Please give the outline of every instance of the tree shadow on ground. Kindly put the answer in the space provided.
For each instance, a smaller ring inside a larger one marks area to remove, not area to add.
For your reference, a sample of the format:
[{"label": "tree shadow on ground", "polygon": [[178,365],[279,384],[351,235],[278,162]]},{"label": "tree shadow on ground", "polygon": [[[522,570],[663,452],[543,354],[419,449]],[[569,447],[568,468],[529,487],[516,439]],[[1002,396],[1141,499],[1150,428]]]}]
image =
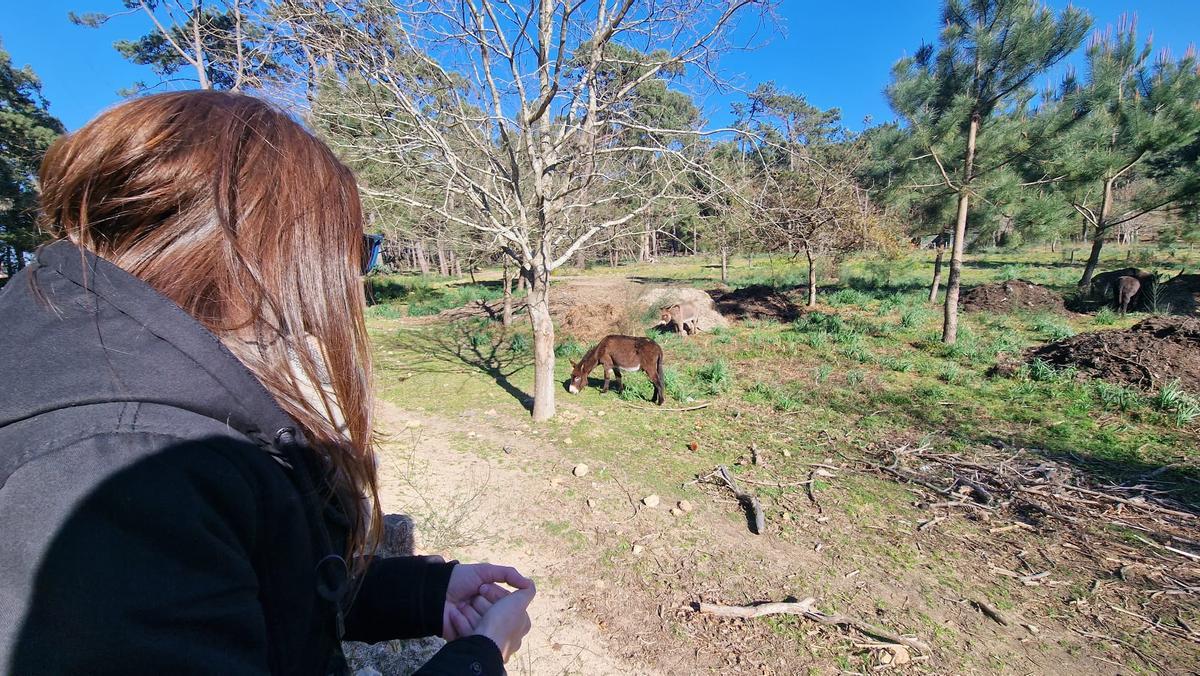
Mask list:
[{"label": "tree shadow on ground", "polygon": [[512,348],[512,334],[493,330],[484,324],[472,322],[458,322],[438,326],[434,329],[407,334],[401,342],[404,348],[425,358],[407,365],[411,371],[426,373],[463,373],[463,367],[487,375],[528,411],[533,411],[533,396],[511,382],[511,376],[533,366],[532,351]]}]

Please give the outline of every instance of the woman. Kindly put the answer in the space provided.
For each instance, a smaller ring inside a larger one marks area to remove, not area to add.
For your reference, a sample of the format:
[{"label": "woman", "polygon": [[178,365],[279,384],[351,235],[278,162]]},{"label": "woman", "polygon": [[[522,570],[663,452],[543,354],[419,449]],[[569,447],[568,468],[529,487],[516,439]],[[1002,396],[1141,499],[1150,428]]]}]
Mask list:
[{"label": "woman", "polygon": [[509,567],[371,556],[380,518],[372,444],[370,360],[362,309],[362,215],[354,177],[324,145],[287,116],[257,99],[227,93],[187,92],[144,97],[122,104],[54,144],[40,169],[43,226],[58,240],[41,248],[35,261],[0,291],[0,364],[7,376],[0,393],[0,668],[5,673],[119,673],[321,674],[345,671],[339,640],[375,641],[439,634],[450,640],[423,673],[499,673],[528,630],[533,583]]}]

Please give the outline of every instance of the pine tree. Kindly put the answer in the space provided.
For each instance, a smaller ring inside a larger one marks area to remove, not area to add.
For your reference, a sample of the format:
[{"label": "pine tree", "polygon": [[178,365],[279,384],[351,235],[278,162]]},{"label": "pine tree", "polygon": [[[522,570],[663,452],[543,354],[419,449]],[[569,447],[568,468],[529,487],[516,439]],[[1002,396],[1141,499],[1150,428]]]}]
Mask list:
[{"label": "pine tree", "polygon": [[1138,44],[1135,22],[1122,19],[1115,32],[1111,29],[1095,35],[1088,46],[1086,80],[1078,83],[1072,74],[1065,79],[1058,104],[1081,119],[1046,170],[1067,177],[1058,192],[1081,215],[1092,239],[1091,251],[1078,286],[1088,290],[1106,240],[1117,227],[1149,212],[1193,199],[1200,180],[1200,169],[1195,161],[1186,161],[1200,131],[1200,75],[1193,52],[1176,61],[1164,52],[1151,64],[1151,43]]},{"label": "pine tree", "polygon": [[26,253],[31,251],[43,240],[35,222],[37,203],[37,171],[45,151],[56,138],[65,131],[62,123],[48,112],[48,104],[42,94],[40,81],[30,68],[15,69],[10,56],[0,43],[0,262],[8,275],[24,267]]},{"label": "pine tree", "polygon": [[[913,130],[915,140],[924,150],[918,160],[935,165],[941,181],[957,198],[942,339],[947,345],[956,342],[961,268],[971,202],[981,176],[1010,164],[999,157],[985,164],[978,162],[977,151],[984,150],[997,156],[1014,138],[1012,134],[987,135],[989,126],[1005,112],[1029,100],[1028,83],[1079,46],[1089,26],[1089,17],[1071,6],[1057,16],[1033,0],[948,0],[943,9],[943,27],[937,48],[924,44],[913,57],[901,60],[893,70],[894,80],[887,91],[891,105]],[[1034,139],[1020,139],[1024,148],[1009,153],[1014,156],[1031,151]]]}]

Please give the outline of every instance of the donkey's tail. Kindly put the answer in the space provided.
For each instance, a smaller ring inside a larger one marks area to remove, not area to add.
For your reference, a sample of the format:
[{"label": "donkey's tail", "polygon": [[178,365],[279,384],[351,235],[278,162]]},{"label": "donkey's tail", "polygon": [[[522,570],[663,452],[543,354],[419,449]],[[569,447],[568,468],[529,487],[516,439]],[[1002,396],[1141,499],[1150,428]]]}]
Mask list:
[{"label": "donkey's tail", "polygon": [[660,379],[662,378],[663,368],[663,352],[660,346],[659,348],[656,360],[656,370]]}]

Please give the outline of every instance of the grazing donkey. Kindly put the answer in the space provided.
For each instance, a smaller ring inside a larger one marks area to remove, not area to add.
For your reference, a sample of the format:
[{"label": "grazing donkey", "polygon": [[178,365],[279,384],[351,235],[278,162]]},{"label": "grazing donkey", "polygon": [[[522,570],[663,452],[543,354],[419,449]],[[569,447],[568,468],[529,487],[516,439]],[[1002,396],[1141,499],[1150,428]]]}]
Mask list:
[{"label": "grazing donkey", "polygon": [[1126,314],[1132,301],[1137,295],[1141,289],[1141,282],[1136,277],[1128,276],[1120,276],[1114,284],[1114,302],[1120,314]]},{"label": "grazing donkey", "polygon": [[608,335],[588,351],[578,363],[572,362],[573,367],[570,380],[567,384],[568,390],[575,395],[586,387],[589,374],[598,364],[604,367],[604,382],[601,392],[607,392],[610,381],[610,373],[614,373],[618,385],[623,389],[622,372],[643,370],[654,385],[654,402],[661,406],[665,400],[662,373],[663,352],[660,346],[651,339],[620,335]]},{"label": "grazing donkey", "polygon": [[680,303],[663,308],[660,317],[662,323],[669,328],[674,324],[676,332],[680,335],[697,333],[697,321],[701,309],[694,303]]}]

